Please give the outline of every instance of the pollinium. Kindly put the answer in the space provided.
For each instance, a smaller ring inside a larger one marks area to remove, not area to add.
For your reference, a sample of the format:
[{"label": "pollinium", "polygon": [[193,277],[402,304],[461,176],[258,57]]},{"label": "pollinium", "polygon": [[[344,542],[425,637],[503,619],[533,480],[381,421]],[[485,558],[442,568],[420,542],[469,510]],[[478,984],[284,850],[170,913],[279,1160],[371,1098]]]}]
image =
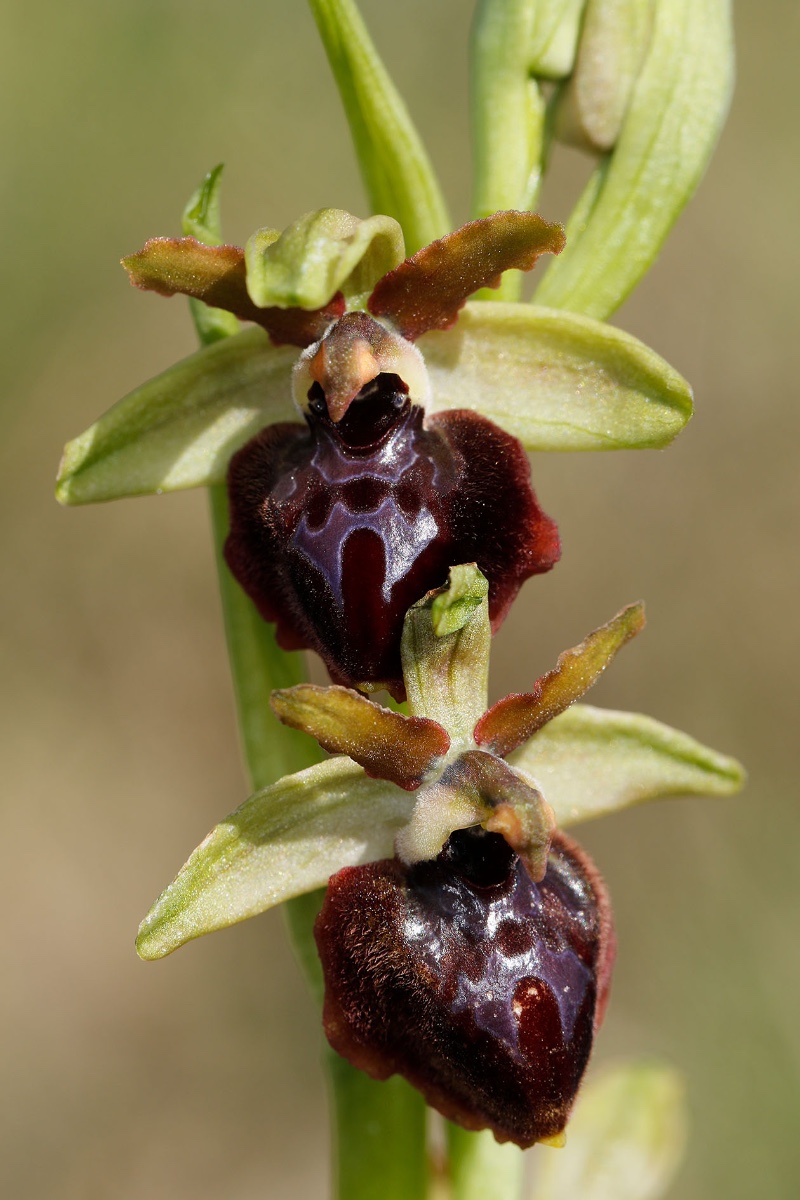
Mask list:
[{"label": "pollinium", "polygon": [[491,1128],[498,1141],[512,1141],[523,1147],[558,1137],[566,1125],[605,1006],[614,951],[610,909],[603,882],[586,854],[562,833],[555,834],[544,878],[536,884],[502,836],[475,828],[453,832],[437,860],[405,866],[396,858],[342,870],[332,878],[315,930],[326,982],[324,1025],[333,1048],[378,1080],[400,1072],[443,1114],[471,1130]]}]

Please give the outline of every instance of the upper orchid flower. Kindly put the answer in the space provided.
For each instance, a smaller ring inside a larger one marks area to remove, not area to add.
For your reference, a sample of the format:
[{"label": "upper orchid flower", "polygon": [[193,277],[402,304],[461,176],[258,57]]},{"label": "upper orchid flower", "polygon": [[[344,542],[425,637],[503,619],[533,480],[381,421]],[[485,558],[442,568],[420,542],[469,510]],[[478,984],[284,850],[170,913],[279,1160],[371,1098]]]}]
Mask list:
[{"label": "upper orchid flower", "polygon": [[[266,619],[276,621],[281,646],[318,650],[335,680],[368,689],[384,686],[402,698],[399,645],[403,614],[420,595],[442,583],[452,562],[476,561],[490,581],[489,614],[496,629],[524,579],[550,568],[560,555],[556,526],[540,509],[530,485],[525,449],[575,449],[662,446],[672,439],[691,414],[691,391],[679,375],[633,337],[588,318],[528,306],[467,300],[480,288],[497,286],[505,270],[532,268],[541,253],[562,250],[563,232],[533,213],[505,212],[469,224],[406,258],[399,223],[381,215],[362,221],[338,209],[306,215],[282,233],[260,229],[243,248],[205,244],[194,237],[152,240],[123,262],[136,286],[205,302],[206,340],[232,333],[231,319],[247,319],[260,327],[213,343],[127,397],[66,449],[57,489],[62,502],[77,503],[218,482],[228,475],[232,525],[225,554],[232,571]],[[217,203],[218,171],[205,184],[202,216],[187,226],[211,241],[207,215]]]}]

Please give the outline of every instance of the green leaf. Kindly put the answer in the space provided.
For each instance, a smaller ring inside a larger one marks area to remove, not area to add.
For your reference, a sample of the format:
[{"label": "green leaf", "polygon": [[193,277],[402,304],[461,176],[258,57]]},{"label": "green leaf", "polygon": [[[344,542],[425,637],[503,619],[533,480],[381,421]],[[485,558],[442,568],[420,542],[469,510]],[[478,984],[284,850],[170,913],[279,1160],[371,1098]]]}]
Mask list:
[{"label": "green leaf", "polygon": [[350,0],[309,0],[340,93],[350,128],[362,176],[373,211],[394,216],[402,226],[409,254],[448,232],[451,224],[436,176],[406,107],[384,67],[355,4]]},{"label": "green leaf", "polygon": [[624,301],[654,261],[666,237],[698,183],[709,160],[727,112],[733,82],[733,57],[730,0],[658,0],[649,51],[641,69],[613,154],[598,167],[567,226],[567,249],[545,274],[535,296],[536,303],[573,310],[604,320]]},{"label": "green leaf", "polygon": [[677,1072],[668,1066],[646,1062],[613,1066],[589,1081],[582,1091],[567,1130],[565,1149],[540,1152],[536,1182],[530,1200],[658,1200],[666,1194],[683,1157],[687,1122],[683,1083]]},{"label": "green leaf", "polygon": [[248,292],[256,306],[298,307],[309,310],[321,309],[341,290],[352,307],[363,307],[376,281],[404,260],[405,250],[401,226],[392,217],[379,215],[362,220],[341,209],[327,208],[303,215],[279,235],[272,230],[259,230],[249,239],[245,249]]},{"label": "green leaf", "polygon": [[430,593],[407,611],[401,643],[401,656],[409,709],[412,714],[436,721],[448,731],[454,748],[470,744],[475,724],[486,707],[491,633],[488,612],[488,583],[474,563],[451,568],[448,586]]},{"label": "green leaf", "polygon": [[346,758],[334,758],[283,779],[255,794],[218,826],[202,842],[141,923],[136,950],[144,960],[164,957],[187,941],[247,919],[283,901],[326,884],[330,875],[344,867],[392,855],[394,834],[408,820],[414,798],[392,784],[368,779],[361,768]]},{"label": "green leaf", "polygon": [[531,776],[554,811],[558,825],[563,827],[663,796],[684,795],[727,796],[739,791],[746,779],[741,764],[698,743],[693,738],[645,716],[576,704],[538,731],[526,744],[509,756],[509,764]]},{"label": "green leaf", "polygon": [[203,348],[129,394],[86,431],[66,446],[59,472],[56,493],[59,502],[70,505],[104,501],[127,496],[164,492],[224,481],[230,455],[269,422],[298,419],[291,397],[291,369],[299,354],[295,348],[272,346],[263,330],[251,329]]},{"label": "green leaf", "polygon": [[526,305],[474,301],[466,304],[454,329],[425,333],[418,343],[426,362],[433,393],[432,411],[467,407],[479,412],[521,440],[528,450],[589,450],[663,447],[684,427],[692,412],[691,390],[687,382],[657,354],[629,334],[590,318]]},{"label": "green leaf", "polygon": [[[224,164],[219,164],[210,171],[191,197],[182,214],[182,233],[210,246],[222,245],[220,198],[221,183]],[[224,309],[211,307],[191,297],[189,303],[191,314],[200,340],[203,346],[234,335],[240,330],[240,323],[234,315]]]}]

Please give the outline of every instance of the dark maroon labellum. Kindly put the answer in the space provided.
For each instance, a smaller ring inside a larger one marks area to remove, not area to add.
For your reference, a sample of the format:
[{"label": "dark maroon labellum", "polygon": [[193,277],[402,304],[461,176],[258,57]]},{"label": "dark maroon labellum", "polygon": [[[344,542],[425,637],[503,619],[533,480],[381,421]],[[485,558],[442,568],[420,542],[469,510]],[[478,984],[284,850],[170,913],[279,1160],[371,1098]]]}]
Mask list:
[{"label": "dark maroon labellum", "polygon": [[437,860],[407,867],[395,858],[343,870],[332,878],[315,930],[326,983],[324,1023],[331,1046],[357,1066],[380,1080],[396,1072],[405,1076],[444,1115],[470,1129],[491,1128],[499,1142],[511,1140],[524,1148],[563,1131],[578,1089],[605,1004],[613,955],[613,933],[606,891],[591,861],[576,844],[557,832],[544,879],[536,884],[501,836],[473,829],[454,832]]},{"label": "dark maroon labellum", "polygon": [[338,423],[332,421],[319,383],[310,388],[307,425],[281,424],[266,428],[232,458],[228,478],[232,528],[225,550],[230,569],[266,619],[277,622],[278,641],[285,649],[312,648],[323,658],[335,683],[388,687],[397,698],[404,697],[399,650],[404,616],[408,608],[430,590],[445,584],[450,565],[475,561],[488,579],[490,615],[496,629],[525,578],[549,569],[560,556],[556,525],[540,511],[531,487],[528,464],[518,441],[468,409],[436,414],[423,426],[424,409],[412,403],[399,376],[382,372],[361,391]]}]

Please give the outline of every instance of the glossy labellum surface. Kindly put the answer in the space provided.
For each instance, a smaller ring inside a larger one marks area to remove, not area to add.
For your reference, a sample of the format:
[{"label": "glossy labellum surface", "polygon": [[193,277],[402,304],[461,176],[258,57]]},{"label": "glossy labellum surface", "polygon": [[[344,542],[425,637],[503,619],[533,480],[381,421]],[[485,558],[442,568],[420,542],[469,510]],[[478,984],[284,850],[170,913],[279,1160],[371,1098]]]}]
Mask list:
[{"label": "glossy labellum surface", "polygon": [[444,584],[451,564],[475,561],[489,580],[490,617],[497,627],[525,578],[550,568],[560,555],[556,525],[541,512],[531,489],[528,464],[520,443],[486,419],[466,409],[426,416],[423,407],[412,402],[401,376],[383,371],[363,386],[338,420],[332,420],[321,384],[311,384],[305,424],[278,424],[266,429],[233,456],[228,477],[232,525],[225,556],[233,573],[267,620],[277,622],[279,643],[286,649],[311,648],[321,654],[335,682],[370,688],[385,686],[399,699],[404,695],[400,662],[400,640],[405,611],[428,591]]},{"label": "glossy labellum surface", "polygon": [[491,1128],[499,1141],[513,1141],[524,1148],[562,1133],[589,1057],[593,1035],[603,1016],[614,952],[610,910],[603,883],[585,852],[559,832],[555,835],[545,877],[536,885],[501,835],[470,828],[453,833],[438,859],[406,867],[395,858],[344,869],[332,877],[315,931],[326,982],[324,1021],[328,1038],[335,1050],[378,1079],[400,1072],[444,1115],[470,1129]]}]

